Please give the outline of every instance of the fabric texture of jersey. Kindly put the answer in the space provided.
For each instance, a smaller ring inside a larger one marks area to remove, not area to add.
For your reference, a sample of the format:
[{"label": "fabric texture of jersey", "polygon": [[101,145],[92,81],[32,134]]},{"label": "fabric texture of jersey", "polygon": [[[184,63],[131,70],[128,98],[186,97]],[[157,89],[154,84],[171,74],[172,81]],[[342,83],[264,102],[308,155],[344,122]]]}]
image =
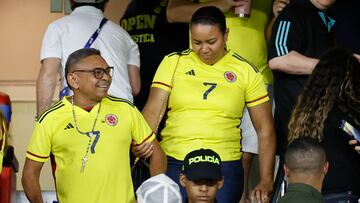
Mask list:
[{"label": "fabric texture of jersey", "polygon": [[[99,131],[100,135],[93,154],[89,149],[87,164],[81,174],[82,163],[82,159],[85,155],[88,148],[89,138],[87,135],[81,134],[77,131],[73,116],[71,104],[66,97],[57,103],[43,114],[37,121],[27,151],[27,158],[39,162],[46,162],[51,154],[54,155],[56,166],[55,174],[57,195],[60,202],[134,202],[134,193],[131,180],[131,176],[129,162],[129,152],[132,139],[137,143],[141,143],[145,141],[150,141],[156,137],[139,111],[129,101],[109,96],[101,100],[101,107],[95,127],[94,131]],[[89,112],[79,107],[75,106],[75,111],[77,124],[80,131],[87,132],[91,131],[95,119],[99,108],[99,103]],[[91,139],[91,143],[94,143],[95,135]]]},{"label": "fabric texture of jersey", "polygon": [[325,202],[323,197],[322,194],[313,187],[309,185],[301,183],[290,183],[285,194],[278,202],[279,203],[323,203]]},{"label": "fabric texture of jersey", "polygon": [[[261,75],[256,68],[247,63],[242,57],[231,51],[226,54],[221,60],[212,65],[208,65],[202,62],[195,52],[188,50],[181,52],[181,56],[175,53],[166,56],[159,66],[153,81],[152,87],[160,88],[171,92],[169,98],[168,113],[164,130],[161,133],[162,138],[161,145],[167,155],[182,161],[188,152],[201,148],[209,148],[217,152],[223,161],[239,160],[242,154],[241,150],[240,141],[241,135],[239,126],[245,105],[251,107],[261,104],[269,100],[263,80]],[[175,70],[172,86],[172,77]]]},{"label": "fabric texture of jersey", "polygon": [[140,52],[140,58],[142,66],[140,73],[141,77],[141,90],[139,95],[134,98],[134,103],[140,111],[143,108],[148,98],[151,84],[157,68],[164,56],[176,51],[181,51],[187,49],[189,39],[188,32],[189,28],[187,23],[168,23],[166,17],[166,9],[168,0],[131,0],[119,24],[130,34],[134,41],[138,44]]},{"label": "fabric texture of jersey", "polygon": [[[104,17],[102,11],[92,6],[82,6],[75,9],[70,15],[59,19],[49,25],[43,39],[41,50],[41,60],[52,57],[61,59],[61,69],[59,70],[61,77],[61,89],[66,85],[66,81],[64,78],[64,69],[68,56],[73,52],[84,47],[86,43],[98,27],[103,17]],[[113,81],[109,90],[109,94],[118,97],[123,98],[132,102],[133,100],[132,91],[129,80],[127,64],[131,64],[140,67],[140,63],[138,46],[131,38],[127,32],[118,25],[110,21],[108,21],[103,27],[101,31],[91,47],[100,50],[102,56],[109,65],[114,67]]]},{"label": "fabric texture of jersey", "polygon": [[[332,32],[328,30],[333,21],[322,12],[315,7],[309,0],[302,0],[300,1],[291,1],[291,3],[285,7],[276,20],[273,27],[272,36],[269,45],[269,60],[275,57],[283,56],[293,50],[307,57],[317,58],[334,44]],[[299,94],[300,94],[309,75],[298,75],[288,74],[278,71],[273,71],[274,81],[274,97],[276,105],[274,119],[275,117],[275,127],[277,138],[278,153],[284,153],[287,140],[288,128],[288,124],[291,112]]]}]

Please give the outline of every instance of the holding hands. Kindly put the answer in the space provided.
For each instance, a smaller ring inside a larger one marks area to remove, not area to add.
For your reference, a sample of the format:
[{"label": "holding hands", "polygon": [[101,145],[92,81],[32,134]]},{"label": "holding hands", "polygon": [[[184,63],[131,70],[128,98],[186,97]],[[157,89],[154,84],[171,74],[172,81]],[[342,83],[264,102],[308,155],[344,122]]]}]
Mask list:
[{"label": "holding hands", "polygon": [[144,142],[140,144],[136,144],[136,143],[134,140],[131,145],[131,150],[133,154],[137,157],[141,158],[145,158],[145,159],[151,156],[153,152],[153,146],[152,142]]}]

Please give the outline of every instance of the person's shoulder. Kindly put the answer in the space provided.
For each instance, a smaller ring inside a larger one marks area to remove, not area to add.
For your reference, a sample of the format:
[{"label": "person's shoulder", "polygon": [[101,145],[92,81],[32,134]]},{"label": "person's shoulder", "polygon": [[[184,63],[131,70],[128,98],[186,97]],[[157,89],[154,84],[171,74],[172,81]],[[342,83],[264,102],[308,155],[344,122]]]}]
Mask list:
[{"label": "person's shoulder", "polygon": [[68,23],[66,22],[72,21],[72,17],[69,15],[67,16],[65,16],[55,20],[49,23],[48,28],[48,29],[50,28],[54,28],[52,29],[56,28],[61,29],[60,27],[64,26],[64,25]]},{"label": "person's shoulder", "polygon": [[122,27],[118,24],[108,19],[104,27],[104,31],[106,29],[111,32],[108,33],[114,37],[118,37],[121,40],[135,43],[132,39],[128,32]]},{"label": "person's shoulder", "polygon": [[163,60],[169,62],[176,62],[180,60],[184,60],[184,58],[189,58],[193,57],[194,53],[191,49],[187,49],[183,51],[181,51],[173,52],[165,56]]},{"label": "person's shoulder", "polygon": [[108,18],[106,24],[107,22],[107,24],[115,29],[121,30],[121,32],[126,32],[120,25],[116,23],[109,19]]},{"label": "person's shoulder", "polygon": [[186,56],[190,55],[193,51],[191,49],[187,49],[182,51],[173,52],[167,55],[167,57],[171,58],[171,57]]},{"label": "person's shoulder", "polygon": [[240,65],[238,67],[242,68],[252,72],[258,73],[259,71],[252,63],[243,57],[239,54],[235,52],[229,51],[230,58],[229,59],[225,58],[223,59],[231,61],[232,63],[236,63]]},{"label": "person's shoulder", "polygon": [[39,124],[40,123],[47,121],[52,121],[58,117],[59,116],[61,116],[61,114],[59,114],[59,112],[64,111],[66,107],[65,106],[65,102],[64,104],[63,100],[60,100],[43,112],[36,120]]},{"label": "person's shoulder", "polygon": [[305,0],[301,1],[291,1],[290,4],[287,5],[279,15],[279,20],[284,19],[297,19],[302,17],[305,15],[304,12],[309,10],[307,4],[307,3],[303,2],[308,0]]},{"label": "person's shoulder", "polygon": [[107,103],[105,104],[110,104],[112,106],[122,106],[130,108],[134,108],[136,106],[133,103],[125,99],[117,97],[110,95],[109,95],[103,99],[103,102]]}]

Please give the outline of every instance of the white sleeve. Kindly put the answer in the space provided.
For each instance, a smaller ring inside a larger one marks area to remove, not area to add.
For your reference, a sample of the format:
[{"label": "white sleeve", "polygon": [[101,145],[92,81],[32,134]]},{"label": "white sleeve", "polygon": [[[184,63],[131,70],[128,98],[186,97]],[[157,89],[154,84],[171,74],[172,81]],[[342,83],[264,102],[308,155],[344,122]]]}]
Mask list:
[{"label": "white sleeve", "polygon": [[53,23],[49,25],[45,34],[42,41],[41,49],[40,60],[44,60],[42,59],[53,57],[61,59],[62,54],[62,50],[60,34],[60,29]]},{"label": "white sleeve", "polygon": [[138,46],[131,38],[130,46],[130,50],[128,64],[135,65],[139,68],[140,68],[140,55]]}]

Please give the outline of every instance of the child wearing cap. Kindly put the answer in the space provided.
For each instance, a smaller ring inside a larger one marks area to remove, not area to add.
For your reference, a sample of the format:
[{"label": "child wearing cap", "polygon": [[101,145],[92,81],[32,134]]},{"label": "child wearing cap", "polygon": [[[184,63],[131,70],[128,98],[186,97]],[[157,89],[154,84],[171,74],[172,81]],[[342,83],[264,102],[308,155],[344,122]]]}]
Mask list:
[{"label": "child wearing cap", "polygon": [[212,203],[216,202],[216,194],[219,189],[223,186],[223,178],[221,170],[221,159],[217,153],[210,149],[200,149],[191,152],[187,154],[184,160],[181,173],[179,179],[181,184],[185,189],[187,193],[187,200],[184,202],[191,203],[196,203],[200,202],[205,203]]}]

